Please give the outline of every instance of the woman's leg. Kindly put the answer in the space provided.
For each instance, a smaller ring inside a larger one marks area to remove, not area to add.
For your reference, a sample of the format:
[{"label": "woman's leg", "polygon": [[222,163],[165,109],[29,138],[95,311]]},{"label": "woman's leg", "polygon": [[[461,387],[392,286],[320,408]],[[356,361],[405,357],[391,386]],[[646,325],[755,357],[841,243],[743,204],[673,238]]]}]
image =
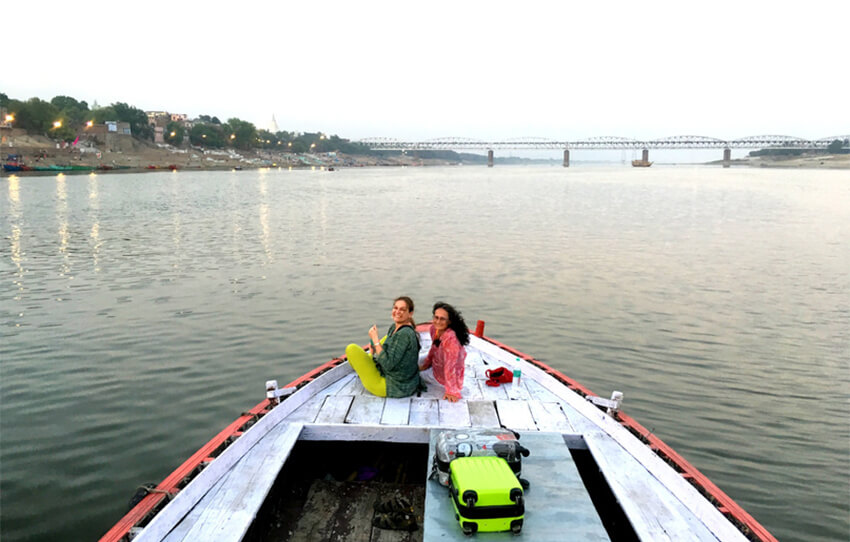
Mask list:
[{"label": "woman's leg", "polygon": [[346,355],[350,364],[357,374],[366,390],[374,395],[382,397],[386,397],[386,379],[380,373],[371,355],[365,352],[361,346],[352,343],[346,347]]}]

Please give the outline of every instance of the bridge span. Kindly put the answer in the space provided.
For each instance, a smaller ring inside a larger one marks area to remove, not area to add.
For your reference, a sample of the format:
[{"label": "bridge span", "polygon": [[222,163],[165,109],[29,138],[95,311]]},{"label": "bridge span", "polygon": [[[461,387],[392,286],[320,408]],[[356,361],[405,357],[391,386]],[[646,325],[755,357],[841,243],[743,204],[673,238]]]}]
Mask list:
[{"label": "bridge span", "polygon": [[732,149],[825,149],[836,139],[844,142],[847,147],[850,135],[828,137],[814,140],[791,136],[777,135],[747,136],[735,139],[723,139],[701,136],[676,136],[644,140],[613,136],[594,137],[572,141],[530,137],[487,140],[453,137],[448,137],[425,140],[409,140],[381,137],[363,139],[358,142],[374,150],[422,151],[439,150],[486,150],[488,154],[488,166],[492,167],[494,150],[501,149],[544,150],[564,150],[564,167],[568,167],[570,150],[574,149],[597,150],[613,149],[618,150],[642,150],[642,161],[648,161],[650,149],[723,149],[723,167],[729,167]]}]

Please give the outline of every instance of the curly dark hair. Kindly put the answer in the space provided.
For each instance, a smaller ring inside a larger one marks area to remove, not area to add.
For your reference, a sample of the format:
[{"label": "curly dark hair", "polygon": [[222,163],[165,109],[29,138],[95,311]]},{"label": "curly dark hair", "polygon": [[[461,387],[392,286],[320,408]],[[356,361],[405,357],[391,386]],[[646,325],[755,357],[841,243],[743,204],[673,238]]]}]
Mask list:
[{"label": "curly dark hair", "polygon": [[469,345],[469,331],[461,313],[449,304],[441,301],[439,301],[433,305],[432,314],[438,309],[443,309],[448,313],[449,321],[448,325],[455,333],[459,342],[463,345]]}]

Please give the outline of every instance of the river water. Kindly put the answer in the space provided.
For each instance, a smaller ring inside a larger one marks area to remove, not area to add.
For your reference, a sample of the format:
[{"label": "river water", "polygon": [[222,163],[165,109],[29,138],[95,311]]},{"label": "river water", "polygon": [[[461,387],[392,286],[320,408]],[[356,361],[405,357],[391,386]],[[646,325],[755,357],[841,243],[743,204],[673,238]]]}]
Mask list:
[{"label": "river water", "polygon": [[140,484],[159,481],[233,419],[262,400],[267,378],[285,382],[342,353],[345,344],[365,341],[371,324],[389,325],[392,298],[406,293],[415,299],[417,320],[428,320],[431,303],[444,299],[461,308],[469,323],[486,320],[486,334],[547,362],[606,397],[614,389],[625,392],[625,410],[671,445],[783,541],[847,541],[850,534],[850,194],[849,172],[685,167],[462,167],[313,171],[276,170],[0,178],[0,273],[0,387],[1,540],[95,540],[126,512],[126,503]]}]

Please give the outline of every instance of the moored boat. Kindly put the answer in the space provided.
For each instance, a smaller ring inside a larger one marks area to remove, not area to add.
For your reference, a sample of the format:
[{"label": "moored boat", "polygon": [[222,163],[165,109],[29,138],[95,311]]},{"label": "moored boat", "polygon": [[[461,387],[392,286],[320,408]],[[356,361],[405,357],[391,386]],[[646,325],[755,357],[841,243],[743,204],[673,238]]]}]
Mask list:
[{"label": "moored boat", "polygon": [[[535,358],[484,336],[482,321],[468,344],[462,400],[454,404],[441,399],[443,390],[429,370],[421,373],[429,389],[418,396],[398,399],[377,397],[367,393],[343,356],[320,366],[280,389],[274,381],[266,382],[266,398],[227,427],[148,493],[100,540],[104,541],[253,540],[385,540],[383,529],[373,526],[373,504],[386,494],[402,494],[411,501],[419,530],[394,540],[466,540],[456,520],[446,487],[426,477],[435,453],[435,443],[442,431],[503,427],[516,431],[530,455],[523,459],[522,476],[532,484],[525,497],[525,524],[519,537],[534,540],[623,540],[776,541],[769,532],[687,461],[621,410],[622,396],[618,391],[606,400]],[[488,375],[499,368],[521,377],[508,384],[488,385]],[[418,327],[424,357],[431,343],[426,325]]]},{"label": "moored boat", "polygon": [[635,167],[649,167],[651,166],[653,162],[646,160],[638,159],[634,159],[636,160],[632,160],[632,166]]},{"label": "moored boat", "polygon": [[24,160],[22,155],[16,154],[8,154],[3,166],[4,171],[9,172],[13,172],[32,171],[32,167],[25,164]]}]

